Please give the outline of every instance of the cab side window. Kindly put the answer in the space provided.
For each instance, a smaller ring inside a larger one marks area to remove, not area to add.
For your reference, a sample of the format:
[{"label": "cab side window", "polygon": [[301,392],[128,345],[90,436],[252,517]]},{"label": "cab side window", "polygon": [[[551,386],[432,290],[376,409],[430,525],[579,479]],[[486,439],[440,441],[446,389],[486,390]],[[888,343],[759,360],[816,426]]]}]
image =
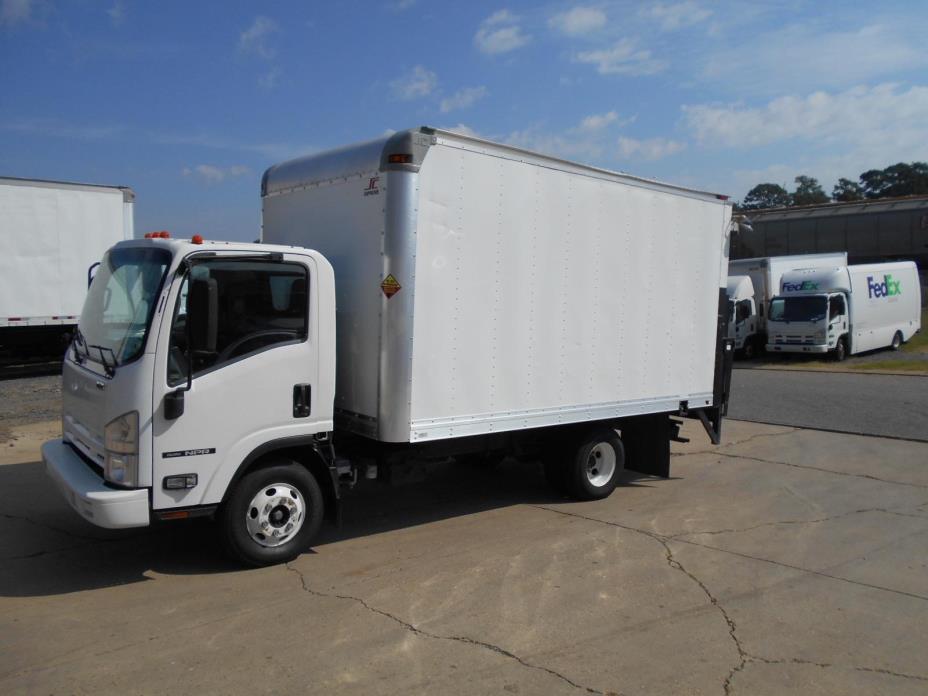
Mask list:
[{"label": "cab side window", "polygon": [[845,301],[843,296],[835,296],[829,299],[829,316],[833,319],[845,314]]},{"label": "cab side window", "polygon": [[[181,286],[171,332],[168,366],[168,382],[173,387],[186,380],[189,361],[193,360],[193,377],[243,358],[278,346],[306,340],[308,333],[308,270],[300,264],[269,261],[217,259],[195,264]],[[218,305],[216,350],[209,353],[190,356],[187,344],[187,288],[191,276],[198,278],[208,278],[216,281]]]}]

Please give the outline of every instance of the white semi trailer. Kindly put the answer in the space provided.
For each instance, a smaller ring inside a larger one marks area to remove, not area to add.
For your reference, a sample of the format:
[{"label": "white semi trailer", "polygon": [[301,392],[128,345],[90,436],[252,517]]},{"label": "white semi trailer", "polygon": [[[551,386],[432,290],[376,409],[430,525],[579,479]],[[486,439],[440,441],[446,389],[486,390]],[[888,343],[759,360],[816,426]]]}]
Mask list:
[{"label": "white semi trailer", "polygon": [[786,273],[782,277],[780,294],[771,300],[768,324],[769,336],[768,351],[784,353],[831,353],[838,362],[848,355],[888,347],[897,349],[921,328],[921,296],[918,272],[914,262],[893,262],[799,270]]},{"label": "white semi trailer", "polygon": [[[285,162],[267,170],[262,183],[264,244],[244,244],[155,238],[117,244],[108,252],[90,290],[64,369],[63,437],[43,445],[46,468],[77,512],[99,526],[142,527],[152,520],[212,515],[221,523],[225,544],[237,559],[256,565],[282,562],[307,549],[325,514],[337,516],[341,485],[388,472],[399,462],[495,453],[543,460],[548,481],[565,494],[585,500],[610,495],[624,467],[667,477],[677,415],[699,418],[717,443],[731,367],[725,292],[731,206],[723,197],[597,169],[449,132],[420,127],[375,141]],[[134,313],[109,319],[108,306],[135,306]]]},{"label": "white semi trailer", "polygon": [[[798,269],[840,266],[847,266],[847,252],[826,253],[741,259],[729,261],[729,300],[733,299],[732,292],[737,291],[740,295],[730,308],[733,317],[729,325],[729,335],[736,343],[736,349],[746,358],[751,358],[764,349],[767,339],[767,312],[770,300],[779,292],[781,278],[785,272]],[[746,297],[747,287],[743,279],[746,275],[750,280],[754,296]]]},{"label": "white semi trailer", "polygon": [[105,251],[115,243],[133,238],[133,217],[134,195],[130,188],[15,178],[0,178],[0,352],[19,359],[38,352],[60,357],[67,345],[67,338],[77,322],[88,287],[90,267],[101,259]]}]

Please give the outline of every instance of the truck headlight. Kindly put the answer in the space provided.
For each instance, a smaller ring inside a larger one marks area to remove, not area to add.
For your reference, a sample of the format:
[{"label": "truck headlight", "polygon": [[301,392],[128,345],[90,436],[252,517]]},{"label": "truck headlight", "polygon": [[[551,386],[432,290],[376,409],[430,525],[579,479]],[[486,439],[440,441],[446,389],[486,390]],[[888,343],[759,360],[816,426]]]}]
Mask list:
[{"label": "truck headlight", "polygon": [[104,478],[111,483],[127,487],[135,487],[138,483],[138,412],[132,411],[113,420],[105,426],[104,431],[105,451]]},{"label": "truck headlight", "polygon": [[818,330],[813,336],[817,339],[824,340],[826,337],[826,332],[823,330]]}]

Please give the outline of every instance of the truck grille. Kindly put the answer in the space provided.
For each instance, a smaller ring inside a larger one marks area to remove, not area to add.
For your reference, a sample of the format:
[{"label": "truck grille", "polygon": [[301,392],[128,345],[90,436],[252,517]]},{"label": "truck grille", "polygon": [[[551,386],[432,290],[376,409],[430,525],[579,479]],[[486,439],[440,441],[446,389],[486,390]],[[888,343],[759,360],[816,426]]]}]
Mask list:
[{"label": "truck grille", "polygon": [[788,335],[777,335],[775,338],[775,344],[786,345],[812,345],[815,341],[813,335],[786,334]]}]

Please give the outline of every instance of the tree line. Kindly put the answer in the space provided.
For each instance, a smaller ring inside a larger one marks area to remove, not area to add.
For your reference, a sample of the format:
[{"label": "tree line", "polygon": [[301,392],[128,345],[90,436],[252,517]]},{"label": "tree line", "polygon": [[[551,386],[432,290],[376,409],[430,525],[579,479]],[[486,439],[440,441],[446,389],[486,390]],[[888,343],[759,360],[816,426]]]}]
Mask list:
[{"label": "tree line", "polygon": [[737,208],[745,210],[811,205],[832,202],[847,202],[928,194],[928,164],[921,162],[903,163],[899,162],[884,169],[872,169],[860,174],[857,182],[841,177],[833,188],[830,197],[823,189],[816,178],[804,175],[795,176],[795,190],[791,193],[777,183],[761,183],[751,189]]}]

